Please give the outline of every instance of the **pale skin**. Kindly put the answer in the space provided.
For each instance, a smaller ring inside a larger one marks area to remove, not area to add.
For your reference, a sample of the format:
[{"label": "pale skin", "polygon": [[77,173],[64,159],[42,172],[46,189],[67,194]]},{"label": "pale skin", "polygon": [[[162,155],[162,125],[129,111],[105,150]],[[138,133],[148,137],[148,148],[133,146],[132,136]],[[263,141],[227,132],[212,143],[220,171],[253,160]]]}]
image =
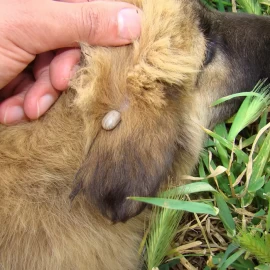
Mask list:
[{"label": "pale skin", "polygon": [[140,36],[140,11],[133,5],[121,2],[107,1],[65,0],[61,1],[43,0],[0,0],[0,119],[0,123],[8,125],[37,119],[49,109],[63,91],[68,88],[68,82],[77,69],[80,56],[79,42],[86,42],[91,45],[110,46],[119,46],[128,44]]}]

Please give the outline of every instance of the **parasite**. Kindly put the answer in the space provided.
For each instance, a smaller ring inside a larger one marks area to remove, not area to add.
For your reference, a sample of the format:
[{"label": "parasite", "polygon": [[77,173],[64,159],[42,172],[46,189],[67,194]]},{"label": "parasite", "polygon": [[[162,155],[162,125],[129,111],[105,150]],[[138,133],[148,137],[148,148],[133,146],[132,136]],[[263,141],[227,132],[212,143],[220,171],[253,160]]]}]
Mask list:
[{"label": "parasite", "polygon": [[110,130],[112,130],[120,123],[121,119],[121,114],[120,112],[115,110],[111,110],[105,115],[102,121],[102,128],[109,131]]}]

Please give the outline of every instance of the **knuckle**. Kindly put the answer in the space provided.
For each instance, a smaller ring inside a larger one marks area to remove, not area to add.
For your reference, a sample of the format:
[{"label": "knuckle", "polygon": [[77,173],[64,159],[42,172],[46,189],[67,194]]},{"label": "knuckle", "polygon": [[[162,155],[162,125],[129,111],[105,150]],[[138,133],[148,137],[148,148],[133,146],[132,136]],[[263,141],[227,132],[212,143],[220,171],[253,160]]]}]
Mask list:
[{"label": "knuckle", "polygon": [[83,29],[78,29],[78,33],[82,33],[80,37],[81,41],[92,42],[96,40],[99,33],[101,16],[100,17],[100,12],[96,9],[90,8],[92,7],[87,8],[83,7],[81,10],[80,19],[81,17],[81,26],[78,27],[83,27]]}]

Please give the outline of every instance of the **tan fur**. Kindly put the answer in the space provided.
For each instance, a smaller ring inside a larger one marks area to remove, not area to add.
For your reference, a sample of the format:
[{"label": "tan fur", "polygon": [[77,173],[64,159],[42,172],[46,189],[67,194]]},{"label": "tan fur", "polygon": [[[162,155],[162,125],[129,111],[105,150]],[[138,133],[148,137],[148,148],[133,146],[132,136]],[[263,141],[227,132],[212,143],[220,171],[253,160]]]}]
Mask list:
[{"label": "tan fur", "polygon": [[[160,0],[139,0],[130,2],[136,4],[144,10],[142,37],[132,45],[119,48],[93,48],[83,45],[84,61],[68,92],[63,94],[52,109],[40,120],[11,127],[0,126],[0,268],[7,270],[53,270],[85,269],[98,270],[125,270],[139,269],[138,247],[144,230],[144,219],[141,214],[125,223],[112,224],[100,214],[99,210],[106,216],[116,221],[135,216],[141,208],[141,205],[121,200],[110,208],[110,196],[143,195],[157,190],[158,186],[154,181],[156,174],[160,174],[160,181],[165,180],[170,173],[175,179],[180,174],[190,173],[196,163],[203,138],[199,125],[208,125],[207,105],[213,100],[204,98],[205,92],[202,85],[200,92],[195,86],[198,74],[204,59],[206,42],[198,26],[198,19],[194,13],[192,1]],[[121,110],[122,120],[118,127],[112,131],[101,130],[101,121],[105,114],[112,109]],[[98,167],[101,172],[107,171],[112,177],[102,176],[98,182],[94,176]],[[126,177],[119,181],[117,173],[123,172]],[[167,164],[168,155],[174,162],[174,174],[172,164]],[[73,200],[70,204],[69,196],[73,188]],[[119,205],[124,208],[116,214]],[[163,166],[167,168],[164,172],[159,172]]]},{"label": "tan fur", "polygon": [[[90,150],[84,163],[76,178],[75,194],[76,196],[78,187],[82,187],[90,201],[96,204],[106,216],[115,221],[124,220],[137,214],[141,209],[141,204],[126,201],[126,197],[132,195],[152,195],[172,168],[170,160],[174,159],[177,148],[181,148],[181,165],[182,171],[188,172],[194,165],[198,156],[200,144],[194,141],[199,127],[196,123],[190,122],[192,97],[195,93],[194,85],[204,58],[205,48],[205,40],[198,26],[198,19],[192,10],[193,6],[187,1],[161,1],[158,6],[151,1],[144,1],[143,7],[144,13],[142,34],[140,40],[135,42],[133,46],[123,48],[105,49],[84,47],[85,67],[79,71],[77,80],[73,80],[73,86],[79,93],[76,103],[82,110],[82,116],[87,124],[86,134]],[[111,132],[104,131],[100,127],[100,123],[105,114],[111,109],[122,111],[122,121],[118,128]],[[113,193],[117,193],[118,201],[112,204]],[[131,163],[133,168],[122,172]],[[134,4],[141,6],[140,0]],[[115,177],[119,179],[114,182]]]}]

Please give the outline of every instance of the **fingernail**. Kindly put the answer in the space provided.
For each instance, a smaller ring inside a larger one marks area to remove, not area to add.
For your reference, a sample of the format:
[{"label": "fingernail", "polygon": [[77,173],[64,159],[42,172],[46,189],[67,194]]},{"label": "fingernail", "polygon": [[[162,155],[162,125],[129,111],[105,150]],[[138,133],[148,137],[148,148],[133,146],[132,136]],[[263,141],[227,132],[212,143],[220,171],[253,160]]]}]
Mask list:
[{"label": "fingernail", "polygon": [[25,118],[25,114],[23,108],[20,106],[11,106],[13,107],[8,107],[5,112],[4,119],[4,124],[9,124],[18,122],[24,119]]},{"label": "fingernail", "polygon": [[118,14],[118,34],[121,38],[130,40],[134,40],[140,36],[141,30],[141,17],[138,10],[136,9],[122,9]]},{"label": "fingernail", "polygon": [[54,104],[55,100],[55,99],[52,95],[48,94],[45,95],[39,99],[38,103],[37,104],[37,118],[38,118],[42,115]]}]

